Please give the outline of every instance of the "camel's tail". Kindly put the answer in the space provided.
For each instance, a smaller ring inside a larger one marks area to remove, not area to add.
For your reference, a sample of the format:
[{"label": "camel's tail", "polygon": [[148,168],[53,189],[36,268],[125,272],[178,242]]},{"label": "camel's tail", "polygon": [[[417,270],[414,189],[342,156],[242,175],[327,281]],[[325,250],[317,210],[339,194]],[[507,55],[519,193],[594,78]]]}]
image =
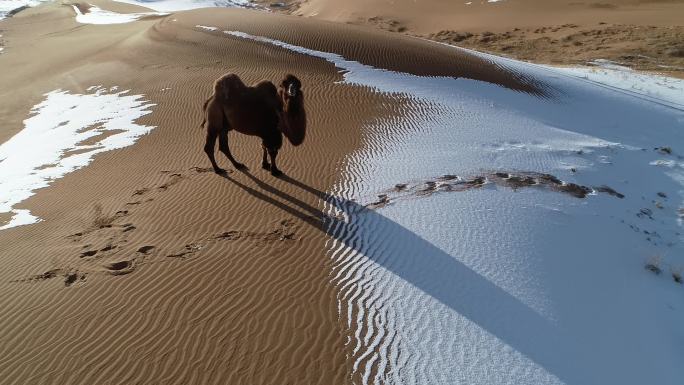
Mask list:
[{"label": "camel's tail", "polygon": [[211,99],[211,97],[204,102],[203,107],[203,120],[201,124],[200,123],[200,128],[203,128],[207,120],[206,111],[208,104]]}]

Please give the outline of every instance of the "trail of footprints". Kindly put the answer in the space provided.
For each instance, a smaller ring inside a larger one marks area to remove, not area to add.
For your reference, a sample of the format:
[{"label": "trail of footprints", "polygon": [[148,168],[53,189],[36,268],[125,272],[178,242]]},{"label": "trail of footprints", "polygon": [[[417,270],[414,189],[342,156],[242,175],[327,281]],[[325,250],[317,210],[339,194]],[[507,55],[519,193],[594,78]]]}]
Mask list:
[{"label": "trail of footprints", "polygon": [[186,244],[182,249],[170,254],[166,255],[167,258],[179,258],[183,259],[188,258],[197,252],[213,244],[228,241],[247,241],[252,242],[257,246],[264,246],[276,243],[281,243],[286,244],[289,242],[300,240],[297,236],[297,227],[294,221],[289,219],[279,221],[271,230],[262,232],[242,231],[234,230],[222,232],[192,243]]},{"label": "trail of footprints", "polygon": [[493,172],[470,177],[461,177],[456,175],[448,174],[429,180],[412,184],[406,183],[397,184],[391,189],[377,195],[377,199],[365,205],[370,209],[378,209],[399,200],[428,196],[440,192],[461,192],[481,188],[487,185],[501,186],[515,190],[526,188],[540,188],[546,190],[565,194],[582,199],[593,193],[604,193],[622,199],[624,195],[607,186],[590,187],[563,181],[550,174],[531,172]]},{"label": "trail of footprints", "polygon": [[[198,252],[215,243],[230,241],[249,241],[261,246],[277,242],[288,242],[297,240],[295,222],[291,220],[278,221],[270,230],[263,232],[255,232],[234,230],[221,232],[185,245],[181,249],[168,253],[163,253],[154,245],[142,245],[132,248],[128,246],[130,236],[137,228],[135,224],[126,220],[135,208],[155,199],[155,193],[163,193],[188,177],[179,172],[161,171],[169,176],[167,181],[157,187],[139,189],[132,192],[131,201],[126,203],[126,208],[108,216],[96,211],[96,217],[92,225],[80,232],[67,236],[71,241],[80,245],[80,251],[75,256],[85,269],[71,268],[57,268],[13,282],[39,282],[58,278],[63,280],[65,287],[86,283],[88,274],[107,274],[113,276],[123,276],[133,272],[144,263],[147,257],[162,257],[166,260],[177,259],[188,259]],[[213,173],[213,169],[194,167],[189,170],[194,173]]]},{"label": "trail of footprints", "polygon": [[[68,236],[73,242],[81,244],[81,250],[77,257],[86,261],[98,261],[99,269],[91,269],[87,272],[66,268],[58,268],[14,282],[42,281],[55,278],[62,278],[66,287],[85,282],[88,274],[96,272],[119,276],[131,273],[144,262],[145,258],[153,256],[175,259],[187,259],[215,243],[231,241],[249,241],[261,246],[279,242],[297,241],[297,227],[293,220],[283,220],[276,223],[270,231],[254,232],[234,230],[226,231],[186,244],[181,248],[169,253],[163,253],[153,245],[140,245],[132,251],[130,247],[126,247],[129,237],[137,228],[134,223],[125,220],[137,206],[153,201],[155,194],[165,192],[188,177],[181,172],[161,171],[169,177],[165,182],[158,186],[139,189],[132,192],[132,200],[126,203],[126,208],[110,216],[99,215],[94,224],[83,231]],[[624,195],[606,185],[590,187],[562,181],[553,175],[533,172],[493,172],[470,177],[464,177],[448,174],[429,180],[416,183],[400,183],[378,195],[376,199],[365,205],[367,209],[375,210],[401,200],[424,197],[443,192],[461,192],[481,188],[488,185],[499,186],[516,190],[526,188],[539,188],[572,196],[581,199],[591,194],[603,193],[622,199]],[[635,213],[637,218],[654,221],[654,211],[661,210],[668,197],[664,192],[658,192],[657,197],[652,200],[653,208],[642,208]],[[624,219],[620,222],[627,224],[633,230],[644,235],[646,240],[656,246],[664,242],[656,231],[648,231],[634,224],[628,224]],[[214,172],[209,168],[192,167],[190,171],[197,174]],[[677,214],[680,220],[684,220],[684,208],[679,208]],[[88,242],[92,235],[96,239],[92,242]]]}]

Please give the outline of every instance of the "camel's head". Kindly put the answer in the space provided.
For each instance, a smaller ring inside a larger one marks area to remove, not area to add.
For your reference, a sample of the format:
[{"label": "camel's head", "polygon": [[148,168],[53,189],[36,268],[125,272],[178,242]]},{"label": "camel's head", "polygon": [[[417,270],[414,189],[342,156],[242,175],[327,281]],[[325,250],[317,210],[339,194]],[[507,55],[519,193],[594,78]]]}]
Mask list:
[{"label": "camel's head", "polygon": [[291,74],[288,74],[283,80],[280,85],[280,87],[284,94],[286,99],[292,98],[296,98],[301,95],[301,82],[298,78]]},{"label": "camel's head", "polygon": [[294,147],[302,144],[304,140],[306,132],[306,114],[304,108],[304,95],[301,89],[301,81],[293,75],[288,74],[280,84],[278,92],[283,104],[283,119],[280,128],[283,133]]}]

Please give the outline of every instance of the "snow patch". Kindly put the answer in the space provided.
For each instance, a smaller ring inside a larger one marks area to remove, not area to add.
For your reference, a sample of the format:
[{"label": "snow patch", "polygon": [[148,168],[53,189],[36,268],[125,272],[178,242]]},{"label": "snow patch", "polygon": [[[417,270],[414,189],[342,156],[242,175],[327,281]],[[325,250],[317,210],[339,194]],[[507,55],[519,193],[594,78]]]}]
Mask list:
[{"label": "snow patch", "polygon": [[608,60],[598,59],[590,62],[595,67],[549,67],[561,73],[583,79],[596,84],[627,92],[654,101],[660,102],[684,110],[684,80],[660,75],[637,72],[629,68]]},{"label": "snow patch", "polygon": [[0,0],[0,20],[6,18],[9,13],[14,10],[23,7],[33,7],[38,5],[44,2],[51,1],[53,0]]},{"label": "snow patch", "polygon": [[207,26],[201,25],[197,25],[194,27],[201,29],[203,29],[209,31],[215,31],[219,29],[216,27]]},{"label": "snow patch", "polygon": [[115,0],[113,1],[137,5],[162,12],[170,12],[202,8],[219,7],[256,7],[248,0]]},{"label": "snow patch", "polygon": [[109,24],[120,24],[132,22],[144,17],[151,16],[164,16],[169,14],[167,13],[137,13],[123,14],[101,9],[101,8],[91,5],[87,13],[83,14],[77,6],[72,6],[76,14],[76,21],[82,24],[96,24],[100,25]]},{"label": "snow patch", "polygon": [[12,213],[12,219],[0,229],[39,222],[38,218],[25,209],[18,209],[14,206],[34,195],[34,190],[46,187],[53,181],[71,172],[88,165],[97,154],[126,147],[135,143],[138,138],[150,132],[155,127],[140,125],[133,122],[139,118],[150,113],[154,105],[143,99],[144,95],[128,95],[128,91],[109,93],[102,87],[90,88],[93,93],[79,94],[61,90],[56,90],[46,94],[43,102],[33,107],[30,117],[24,121],[25,128],[0,146],[0,213]]}]

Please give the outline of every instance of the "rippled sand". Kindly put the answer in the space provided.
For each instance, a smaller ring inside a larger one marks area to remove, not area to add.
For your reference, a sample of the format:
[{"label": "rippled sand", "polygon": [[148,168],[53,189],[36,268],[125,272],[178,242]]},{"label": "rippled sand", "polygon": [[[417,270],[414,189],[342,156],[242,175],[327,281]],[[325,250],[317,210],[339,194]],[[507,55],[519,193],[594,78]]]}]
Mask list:
[{"label": "rippled sand", "polygon": [[[14,206],[41,217],[41,222],[0,231],[0,307],[0,375],[10,383],[314,384],[371,383],[645,383],[654,379],[663,384],[682,375],[680,366],[671,364],[679,352],[663,348],[676,332],[682,313],[677,301],[682,290],[666,276],[653,277],[642,266],[646,254],[672,249],[662,264],[677,265],[681,238],[677,231],[679,154],[668,147],[681,142],[681,110],[590,84],[556,71],[363,28],[244,10],[197,10],[115,25],[78,25],[73,7],[53,4],[23,12],[0,25],[8,45],[0,60],[0,74],[11,68],[16,76],[0,76],[0,108],[0,142],[24,131],[31,110],[55,90],[85,95],[92,86],[127,88],[156,106],[134,123],[155,128],[131,146],[98,154],[90,165],[65,175]],[[251,170],[215,176],[202,149],[201,104],[211,92],[212,80],[226,72],[236,72],[249,83],[295,73],[303,80],[309,124],[306,144],[297,148],[285,146],[278,159],[286,176],[277,180],[260,168],[259,140],[231,132],[229,142],[235,156]],[[141,12],[136,7],[97,0],[97,5],[117,12]],[[644,127],[660,127],[644,135]]]}]

